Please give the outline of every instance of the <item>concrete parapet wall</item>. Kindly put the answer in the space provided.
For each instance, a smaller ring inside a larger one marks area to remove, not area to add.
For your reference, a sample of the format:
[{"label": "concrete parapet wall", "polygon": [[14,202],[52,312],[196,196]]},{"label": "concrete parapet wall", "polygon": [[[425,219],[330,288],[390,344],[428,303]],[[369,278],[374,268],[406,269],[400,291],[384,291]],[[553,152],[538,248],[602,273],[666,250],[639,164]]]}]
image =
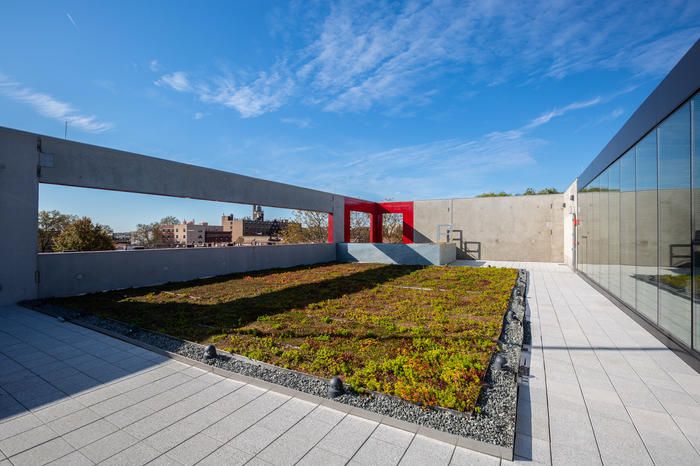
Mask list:
[{"label": "concrete parapet wall", "polygon": [[75,295],[110,290],[146,286],[240,272],[289,267],[334,261],[336,257],[335,244],[302,244],[290,245],[245,247],[164,249],[38,254],[39,278],[39,298]]},{"label": "concrete parapet wall", "polygon": [[456,260],[456,245],[443,243],[421,244],[356,243],[337,243],[337,260],[341,262],[355,262],[378,263],[409,265],[443,265],[448,264]]},{"label": "concrete parapet wall", "polygon": [[[452,224],[455,230],[461,230],[464,243],[458,246],[458,258],[471,257],[475,259],[550,262],[562,262],[564,258],[564,195],[560,194],[543,195],[414,201],[414,242],[423,243],[436,241],[436,230],[438,224]],[[465,251],[475,251],[478,245],[480,251],[480,255],[475,252],[469,253]]]}]

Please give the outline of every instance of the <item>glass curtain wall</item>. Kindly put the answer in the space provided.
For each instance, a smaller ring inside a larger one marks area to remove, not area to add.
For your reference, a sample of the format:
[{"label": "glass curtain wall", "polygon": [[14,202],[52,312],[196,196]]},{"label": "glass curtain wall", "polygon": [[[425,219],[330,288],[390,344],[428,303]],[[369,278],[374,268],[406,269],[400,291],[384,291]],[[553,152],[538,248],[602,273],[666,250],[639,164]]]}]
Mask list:
[{"label": "glass curtain wall", "polygon": [[700,120],[697,113],[700,98],[700,93],[668,117],[579,192],[577,268],[592,280],[682,343],[697,350],[700,346],[700,162],[700,140]]}]

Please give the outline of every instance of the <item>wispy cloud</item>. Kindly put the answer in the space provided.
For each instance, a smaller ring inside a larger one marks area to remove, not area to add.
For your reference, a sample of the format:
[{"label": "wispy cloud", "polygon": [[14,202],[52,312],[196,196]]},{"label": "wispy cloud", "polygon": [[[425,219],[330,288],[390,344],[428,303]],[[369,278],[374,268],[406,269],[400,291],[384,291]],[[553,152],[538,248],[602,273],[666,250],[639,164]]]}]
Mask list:
[{"label": "wispy cloud", "polygon": [[191,86],[188,78],[186,73],[182,71],[178,71],[172,73],[161,76],[161,78],[155,81],[155,85],[168,87],[176,91],[181,92],[191,91]]},{"label": "wispy cloud", "polygon": [[157,59],[152,59],[149,63],[149,69],[153,72],[158,72],[162,70],[162,66]]},{"label": "wispy cloud", "polygon": [[269,112],[276,110],[284,104],[291,93],[294,84],[290,77],[286,76],[281,71],[260,72],[255,79],[245,84],[239,84],[236,78],[229,76],[219,76],[206,80],[202,80],[192,83],[185,72],[178,71],[173,73],[163,75],[154,84],[164,87],[168,87],[176,91],[194,93],[202,102],[218,104],[237,111],[242,118],[256,117]]},{"label": "wispy cloud", "polygon": [[308,118],[292,118],[288,117],[286,118],[282,118],[279,120],[283,123],[295,126],[301,129],[311,128],[311,120]]},{"label": "wispy cloud", "polygon": [[79,28],[77,24],[70,13],[66,13],[66,15],[68,19],[75,29],[79,31]]},{"label": "wispy cloud", "polygon": [[82,114],[79,110],[75,108],[70,104],[57,99],[48,94],[34,91],[18,82],[12,80],[0,73],[0,94],[22,103],[26,104],[33,108],[36,112],[43,116],[57,120],[61,122],[68,122],[70,126],[87,132],[96,133],[100,133],[113,128],[113,124],[99,120],[96,116]]},{"label": "wispy cloud", "polygon": [[[305,34],[298,37],[303,44],[281,55],[270,70],[237,77],[205,76],[193,87],[203,101],[221,104],[236,110],[244,117],[254,117],[276,110],[292,99],[333,112],[361,112],[373,109],[385,110],[390,114],[431,102],[435,96],[448,91],[438,78],[454,75],[463,76],[461,92],[468,92],[484,85],[502,85],[515,80],[530,83],[563,78],[587,71],[622,70],[636,77],[657,77],[665,74],[700,35],[700,3],[679,1],[647,4],[642,8],[631,2],[583,2],[568,0],[553,2],[493,0],[486,2],[437,0],[409,2],[341,2],[321,7],[300,3],[296,7],[304,10],[303,14],[276,14],[274,30],[277,36],[285,26],[291,31],[302,28],[293,21],[305,21]],[[308,10],[317,10],[311,22]],[[182,92],[184,86],[169,86]],[[316,29],[308,30],[309,24],[317,24]],[[157,82],[166,82],[168,74]]]},{"label": "wispy cloud", "polygon": [[[473,195],[485,189],[494,189],[494,186],[482,187],[483,181],[496,174],[502,177],[515,177],[524,170],[537,166],[537,155],[549,142],[533,134],[535,130],[570,112],[578,111],[598,105],[604,98],[597,98],[571,103],[543,113],[515,128],[489,132],[474,138],[452,138],[371,151],[310,147],[298,155],[292,150],[280,151],[279,159],[285,163],[271,163],[265,170],[264,176],[316,188],[371,199],[380,199],[384,197],[422,199]],[[266,153],[276,152],[265,148]],[[285,170],[276,171],[278,166]]]},{"label": "wispy cloud", "polygon": [[571,103],[565,106],[548,111],[533,119],[522,128],[524,129],[533,129],[549,122],[554,118],[562,116],[571,111],[586,108],[600,104],[602,101],[602,97],[596,97],[590,100],[575,102]]},{"label": "wispy cloud", "polygon": [[206,115],[205,113],[201,112],[195,112],[193,116],[193,117],[195,120],[199,120],[203,119]]}]

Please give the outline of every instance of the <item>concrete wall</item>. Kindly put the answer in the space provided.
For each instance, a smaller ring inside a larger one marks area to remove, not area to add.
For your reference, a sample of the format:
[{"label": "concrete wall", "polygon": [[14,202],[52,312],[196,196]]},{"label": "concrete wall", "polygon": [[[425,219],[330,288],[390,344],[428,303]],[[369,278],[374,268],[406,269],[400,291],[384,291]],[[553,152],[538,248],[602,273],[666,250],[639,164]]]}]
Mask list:
[{"label": "concrete wall", "polygon": [[[326,212],[334,214],[333,237],[335,241],[343,241],[344,196],[151,157],[0,127],[0,218],[12,222],[12,228],[0,228],[0,306],[55,293],[84,292],[230,273],[243,270],[241,264],[248,264],[253,270],[331,260],[335,259],[335,246],[329,245],[284,246],[299,248],[282,251],[277,247],[254,252],[229,249],[174,250],[85,253],[37,256],[38,184],[43,183],[227,202]],[[191,256],[193,263],[188,265],[181,261]],[[146,259],[155,261],[151,267],[146,264]],[[37,282],[41,278],[41,293]],[[84,286],[76,283],[85,280]]]},{"label": "concrete wall", "polygon": [[437,244],[400,244],[378,243],[337,243],[337,260],[341,262],[356,262],[413,265],[443,265],[448,264],[456,260],[456,245],[443,243]]},{"label": "concrete wall", "polygon": [[486,260],[501,260],[559,262],[564,261],[563,246],[564,228],[564,194],[546,195],[416,201],[414,202],[414,242],[421,243],[435,241],[437,224],[452,224],[454,229],[462,231],[464,244],[458,245],[457,258],[467,257],[466,251],[475,249],[479,244],[481,249],[480,257],[469,253],[470,257]]},{"label": "concrete wall", "polygon": [[40,277],[38,297],[68,296],[101,291],[145,286],[241,272],[335,261],[336,255],[335,244],[306,244],[270,246],[246,247],[164,249],[97,252],[53,253],[37,255]]}]

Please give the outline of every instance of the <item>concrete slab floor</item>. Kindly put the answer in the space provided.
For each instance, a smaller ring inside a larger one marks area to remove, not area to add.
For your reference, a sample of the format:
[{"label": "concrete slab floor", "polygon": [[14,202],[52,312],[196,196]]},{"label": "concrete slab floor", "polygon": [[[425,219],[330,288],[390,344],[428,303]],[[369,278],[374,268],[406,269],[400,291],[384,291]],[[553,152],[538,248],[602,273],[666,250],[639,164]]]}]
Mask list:
[{"label": "concrete slab floor", "polygon": [[[511,464],[503,461],[258,387],[226,379],[86,329],[15,306],[0,308],[0,464],[405,464]],[[532,272],[528,301],[533,333],[530,377],[520,392],[516,446],[517,464],[700,464],[699,444],[700,376],[616,307],[563,265],[535,263],[491,263],[459,261],[456,265],[522,266]]]}]

